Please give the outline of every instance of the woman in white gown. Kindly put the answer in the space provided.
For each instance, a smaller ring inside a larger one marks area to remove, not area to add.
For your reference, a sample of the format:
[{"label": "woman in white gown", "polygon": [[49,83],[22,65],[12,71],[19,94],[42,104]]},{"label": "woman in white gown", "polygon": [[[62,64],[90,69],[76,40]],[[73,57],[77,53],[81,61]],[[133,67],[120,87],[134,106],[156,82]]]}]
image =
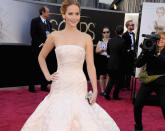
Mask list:
[{"label": "woman in white gown", "polygon": [[[39,63],[45,77],[48,81],[52,81],[51,88],[50,92],[40,104],[25,123],[21,130],[22,131],[118,131],[120,130],[116,124],[113,120],[100,106],[95,103],[97,95],[97,88],[96,73],[94,65],[93,56],[93,45],[91,37],[85,33],[78,31],[77,25],[80,20],[80,7],[79,3],[73,0],[65,0],[62,4],[61,11],[63,18],[66,22],[65,30],[59,31],[55,31],[50,34],[47,39],[39,55]],[[54,46],[56,47],[55,50],[58,66],[57,72],[51,74],[49,73],[45,59]],[[83,67],[84,59],[86,60],[88,73],[93,88],[93,92],[92,96],[90,100],[90,105],[85,98],[88,94],[87,89],[87,81],[85,75],[83,71]]]}]

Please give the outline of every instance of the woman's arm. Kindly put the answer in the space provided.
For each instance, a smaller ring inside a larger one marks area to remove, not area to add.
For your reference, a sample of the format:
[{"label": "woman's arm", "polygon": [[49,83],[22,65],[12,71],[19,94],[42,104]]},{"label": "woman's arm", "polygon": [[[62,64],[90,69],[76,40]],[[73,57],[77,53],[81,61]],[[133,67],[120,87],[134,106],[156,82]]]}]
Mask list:
[{"label": "woman's arm", "polygon": [[101,49],[100,51],[100,40],[97,44],[96,49],[96,53],[100,54],[102,51]]},{"label": "woman's arm", "polygon": [[39,55],[38,58],[39,64],[42,71],[46,79],[46,80],[51,81],[51,77],[49,76],[51,76],[48,70],[46,62],[46,58],[50,52],[54,47],[55,43],[54,45],[54,34],[52,33],[50,34],[49,34],[47,39],[43,47],[42,46],[42,50],[41,50]]},{"label": "woman's arm", "polygon": [[88,74],[92,85],[93,91],[93,93],[92,98],[90,102],[91,104],[95,103],[97,95],[97,84],[96,71],[94,63],[93,50],[93,43],[91,38],[88,34],[87,36],[86,51],[86,61]]},{"label": "woman's arm", "polygon": [[110,42],[112,41],[110,39],[107,44],[107,53],[109,56],[112,50],[111,47],[112,47]]},{"label": "woman's arm", "polygon": [[141,67],[145,65],[147,61],[146,55],[142,52],[141,53],[138,57],[136,63],[136,67],[140,68]]}]

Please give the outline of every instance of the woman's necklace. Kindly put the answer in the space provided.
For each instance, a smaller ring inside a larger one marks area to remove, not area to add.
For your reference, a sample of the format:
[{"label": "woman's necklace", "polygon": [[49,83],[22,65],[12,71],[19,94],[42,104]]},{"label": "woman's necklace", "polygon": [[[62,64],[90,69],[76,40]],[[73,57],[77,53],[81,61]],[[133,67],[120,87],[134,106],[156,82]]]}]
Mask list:
[{"label": "woman's necklace", "polygon": [[104,39],[106,38],[103,38],[103,42],[106,42],[107,43],[109,39],[110,38]]}]

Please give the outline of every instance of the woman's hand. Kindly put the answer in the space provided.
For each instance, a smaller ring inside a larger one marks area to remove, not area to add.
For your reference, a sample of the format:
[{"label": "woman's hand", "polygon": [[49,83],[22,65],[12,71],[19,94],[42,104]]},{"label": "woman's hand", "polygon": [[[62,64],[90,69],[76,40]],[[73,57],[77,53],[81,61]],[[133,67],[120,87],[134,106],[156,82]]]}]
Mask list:
[{"label": "woman's hand", "polygon": [[102,51],[107,51],[107,48],[103,48]]},{"label": "woman's hand", "polygon": [[47,77],[46,78],[47,81],[51,81],[55,82],[58,78],[58,75],[57,74],[59,73],[55,72],[54,73],[50,75]]},{"label": "woman's hand", "polygon": [[96,102],[97,96],[97,92],[93,92],[92,96],[90,100],[90,104],[92,105]]}]

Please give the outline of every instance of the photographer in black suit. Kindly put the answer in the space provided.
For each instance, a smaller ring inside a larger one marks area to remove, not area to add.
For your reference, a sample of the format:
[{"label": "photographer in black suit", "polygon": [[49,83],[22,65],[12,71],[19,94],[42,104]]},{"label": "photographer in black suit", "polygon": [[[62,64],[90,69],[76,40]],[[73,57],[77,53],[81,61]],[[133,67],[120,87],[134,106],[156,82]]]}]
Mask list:
[{"label": "photographer in black suit", "polygon": [[133,31],[134,29],[134,24],[132,20],[128,20],[126,23],[126,25],[127,31],[123,34],[123,38],[125,41],[126,51],[124,55],[124,67],[125,73],[123,83],[124,81],[123,85],[124,83],[124,88],[126,88],[130,89],[131,76],[134,76],[135,64],[136,53],[137,49],[137,45],[135,41],[135,35]]},{"label": "photographer in black suit", "polygon": [[[49,16],[49,10],[47,6],[44,6],[39,9],[40,16],[32,19],[31,24],[31,32],[30,32],[32,40],[32,52],[34,57],[34,61],[33,63],[35,64],[33,70],[34,75],[33,76],[35,80],[40,82],[41,86],[41,90],[44,91],[49,91],[49,89],[47,87],[48,83],[44,77],[40,69],[38,62],[38,56],[47,37],[47,35],[51,33],[52,31],[52,27],[50,23],[47,19]],[[31,84],[29,87],[29,91],[32,92],[36,92],[34,87],[35,86]],[[39,71],[39,75],[38,73]]]},{"label": "photographer in black suit", "polygon": [[[160,103],[162,110],[164,118],[165,120],[165,32],[161,32],[159,33],[160,37],[160,40],[155,40],[155,44],[150,44],[153,42],[146,40],[148,41],[144,41],[141,47],[142,47],[142,51],[140,55],[138,57],[136,65],[138,67],[146,66],[146,72],[147,72],[149,76],[157,76],[154,80],[146,82],[141,83],[141,87],[139,89],[137,94],[135,98],[134,109],[134,118],[136,123],[135,126],[135,131],[143,131],[142,118],[142,111],[144,104],[145,100],[147,99],[151,92],[155,91],[158,97],[159,97]],[[148,48],[149,45],[154,45],[153,48]],[[146,44],[147,42],[147,46]]]},{"label": "photographer in black suit", "polygon": [[104,97],[108,100],[110,100],[111,99],[109,95],[112,89],[113,85],[115,85],[115,88],[113,94],[113,99],[118,100],[120,100],[119,96],[118,96],[121,85],[121,82],[123,69],[122,65],[123,61],[123,54],[125,50],[124,40],[122,39],[123,29],[124,31],[123,26],[119,25],[118,27],[117,25],[115,32],[116,30],[116,36],[109,40],[107,48],[107,52],[110,56],[109,60],[108,58],[108,63],[107,67],[110,78],[106,87],[106,89],[104,93]]}]

